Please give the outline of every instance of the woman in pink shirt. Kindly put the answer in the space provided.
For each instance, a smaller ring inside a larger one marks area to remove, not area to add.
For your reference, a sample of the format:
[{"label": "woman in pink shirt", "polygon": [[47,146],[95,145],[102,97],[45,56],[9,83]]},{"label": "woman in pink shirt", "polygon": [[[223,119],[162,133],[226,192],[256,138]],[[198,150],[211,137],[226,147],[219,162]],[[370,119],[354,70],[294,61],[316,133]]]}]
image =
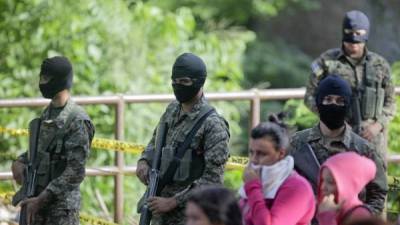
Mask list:
[{"label": "woman in pink shirt", "polygon": [[248,225],[308,225],[313,217],[315,209],[315,202],[313,192],[311,187],[307,180],[295,172],[293,158],[287,154],[286,148],[288,147],[289,140],[285,124],[280,123],[276,116],[271,116],[270,122],[262,123],[257,126],[252,130],[251,134],[249,154],[250,162],[246,168],[243,175],[244,185],[240,188],[239,193],[241,198],[240,203],[243,219],[243,224]]},{"label": "woman in pink shirt", "polygon": [[371,160],[354,152],[343,152],[335,155],[331,157],[321,166],[318,193],[318,208],[317,219],[320,225],[341,225],[372,217],[371,211],[365,206],[358,197],[358,195],[362,190],[376,175],[376,168],[375,163]]}]

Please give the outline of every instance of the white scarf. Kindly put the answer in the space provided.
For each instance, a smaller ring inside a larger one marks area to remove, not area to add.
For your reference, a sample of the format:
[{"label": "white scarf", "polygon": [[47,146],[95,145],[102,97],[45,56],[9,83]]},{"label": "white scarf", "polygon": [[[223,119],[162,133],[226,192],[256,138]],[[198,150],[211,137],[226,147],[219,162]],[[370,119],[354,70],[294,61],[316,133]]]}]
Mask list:
[{"label": "white scarf", "polygon": [[[261,180],[264,197],[267,199],[274,199],[279,188],[286,179],[292,174],[294,166],[294,160],[292,156],[286,156],[285,158],[279,161],[272,165],[268,166],[263,166],[255,165],[251,164],[252,168],[255,169],[261,168]],[[244,189],[244,184],[239,190],[239,195],[243,198],[248,199]]]}]

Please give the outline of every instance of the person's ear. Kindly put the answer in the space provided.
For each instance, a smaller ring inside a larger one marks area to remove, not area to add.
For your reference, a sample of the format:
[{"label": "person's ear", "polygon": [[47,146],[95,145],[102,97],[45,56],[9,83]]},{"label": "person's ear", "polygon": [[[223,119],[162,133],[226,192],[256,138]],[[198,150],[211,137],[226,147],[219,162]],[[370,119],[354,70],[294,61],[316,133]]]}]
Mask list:
[{"label": "person's ear", "polygon": [[284,158],[287,154],[287,150],[285,149],[280,149],[279,152],[279,158],[280,160]]}]

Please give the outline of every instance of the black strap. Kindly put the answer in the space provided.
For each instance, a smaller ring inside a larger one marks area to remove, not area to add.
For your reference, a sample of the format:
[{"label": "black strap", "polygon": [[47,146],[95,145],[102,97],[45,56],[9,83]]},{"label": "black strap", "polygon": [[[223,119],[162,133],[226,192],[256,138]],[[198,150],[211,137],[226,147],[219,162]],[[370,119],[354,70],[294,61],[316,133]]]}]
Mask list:
[{"label": "black strap", "polygon": [[215,108],[205,108],[205,110],[202,110],[197,120],[183,142],[178,148],[173,159],[169,165],[166,171],[163,176],[160,180],[157,190],[158,193],[169,183],[173,180],[174,175],[180,163],[180,161],[184,155],[186,151],[192,142],[192,140],[199,129],[207,117],[214,112],[215,112]]},{"label": "black strap", "polygon": [[363,205],[359,205],[355,206],[346,212],[343,216],[341,220],[341,224],[343,224],[344,222],[348,222],[350,221],[346,221],[349,219],[356,209],[363,208],[365,209],[372,214],[372,212],[370,208],[366,205],[362,204]]}]

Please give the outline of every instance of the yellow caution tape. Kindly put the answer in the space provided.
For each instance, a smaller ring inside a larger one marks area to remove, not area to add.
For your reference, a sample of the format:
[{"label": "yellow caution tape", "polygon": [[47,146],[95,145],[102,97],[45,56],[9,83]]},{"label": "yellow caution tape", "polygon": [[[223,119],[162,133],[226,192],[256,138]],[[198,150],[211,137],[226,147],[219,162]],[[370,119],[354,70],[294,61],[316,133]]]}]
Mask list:
[{"label": "yellow caution tape", "polygon": [[[144,150],[145,146],[140,144],[115,140],[99,138],[94,138],[92,143],[92,147],[96,149],[102,149],[109,150],[118,151],[135,154],[140,154]],[[230,156],[226,165],[226,169],[231,170],[241,170],[247,165],[249,161],[248,157],[234,156]],[[8,128],[0,127],[0,134],[7,134],[13,136],[27,136],[29,133],[27,129],[20,129]],[[396,183],[396,188],[400,188],[400,182],[399,177],[388,177],[388,179],[393,179],[388,181],[389,184]]]},{"label": "yellow caution tape", "polygon": [[[92,145],[93,148],[111,150],[124,152],[129,153],[137,154],[141,153],[144,149],[144,145],[133,143],[107,139],[99,138],[94,138]],[[0,127],[0,134],[7,134],[13,136],[27,136],[29,133],[27,129],[17,129]]]},{"label": "yellow caution tape", "polygon": [[3,192],[1,193],[0,194],[0,202],[7,205],[10,205],[12,201],[12,198],[15,193],[16,192]]},{"label": "yellow caution tape", "polygon": [[230,170],[234,170],[238,169],[240,170],[244,169],[247,164],[248,164],[249,160],[249,158],[248,157],[234,156],[230,156],[230,158],[228,160],[226,167],[226,169]]},{"label": "yellow caution tape", "polygon": [[0,127],[0,133],[12,135],[10,136],[27,136],[29,133],[27,129],[18,129],[8,128]]},{"label": "yellow caution tape", "polygon": [[[118,151],[124,152],[128,153],[139,154],[144,150],[145,146],[140,144],[133,143],[115,140],[99,138],[94,138],[92,143],[92,147],[96,149],[102,149]],[[231,156],[228,161],[227,169],[243,169],[248,162],[248,157]],[[14,136],[24,136],[28,135],[28,130],[24,129],[16,129],[0,127],[0,133],[7,134]]]},{"label": "yellow caution tape", "polygon": [[127,142],[120,141],[116,140],[105,139],[99,138],[94,138],[93,142],[92,143],[92,147],[95,148],[102,149],[119,151],[129,153],[137,154],[141,153],[144,149],[145,147],[144,145]]}]

